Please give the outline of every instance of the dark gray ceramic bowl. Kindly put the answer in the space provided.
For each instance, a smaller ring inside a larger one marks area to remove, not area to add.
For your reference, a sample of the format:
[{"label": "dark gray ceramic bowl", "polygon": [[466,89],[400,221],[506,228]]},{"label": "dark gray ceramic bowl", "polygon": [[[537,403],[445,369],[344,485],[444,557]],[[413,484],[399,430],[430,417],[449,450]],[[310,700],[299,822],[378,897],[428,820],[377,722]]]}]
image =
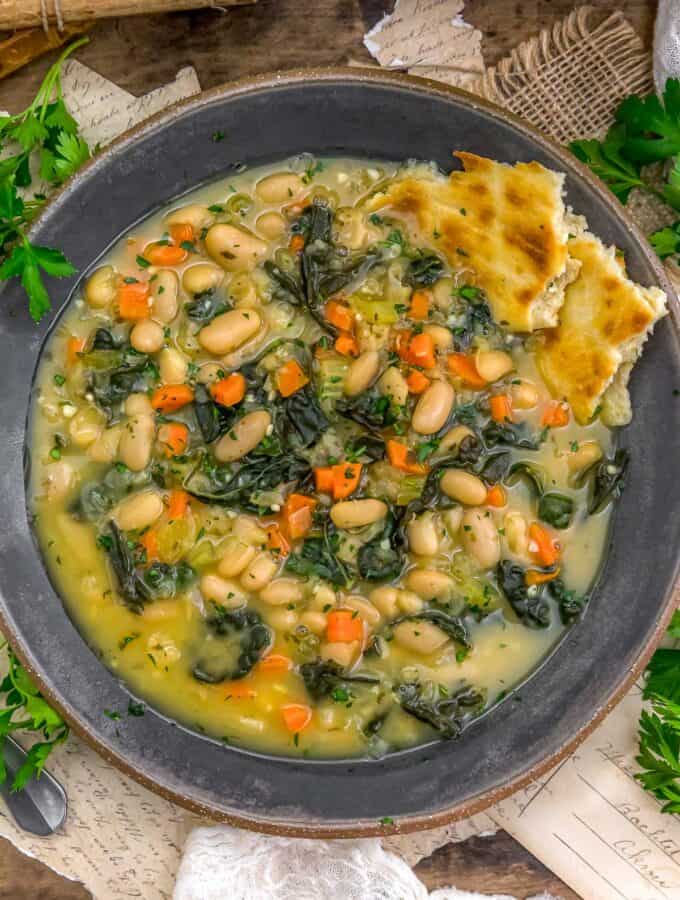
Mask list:
[{"label": "dark gray ceramic bowl", "polygon": [[[80,734],[109,760],[142,783],[195,810],[264,831],[315,836],[344,836],[431,827],[480,810],[548,768],[576,745],[624,693],[647,660],[670,615],[680,547],[680,480],[676,475],[680,429],[680,403],[671,393],[680,383],[676,300],[671,299],[671,314],[657,328],[633,377],[634,421],[621,434],[621,443],[633,450],[629,482],[616,514],[608,560],[586,615],[520,690],[468,729],[459,741],[430,744],[377,761],[291,761],[228,748],[175,724],[155,712],[114,723],[103,715],[104,708],[125,709],[129,695],[82,639],[50,584],[28,522],[24,478],[31,461],[25,431],[33,376],[43,342],[75,284],[73,279],[50,284],[55,310],[37,328],[29,319],[23,294],[14,284],[3,290],[0,306],[0,368],[4,445],[0,492],[0,612],[3,628],[44,691]],[[445,170],[452,166],[451,149],[464,149],[508,162],[536,160],[567,173],[568,202],[587,216],[594,233],[623,249],[632,278],[670,290],[654,255],[614,198],[568,155],[516,120],[472,97],[433,83],[380,72],[349,69],[272,76],[215,90],[159,116],[114,144],[85,168],[49,206],[32,232],[34,242],[61,247],[82,272],[90,267],[122,231],[163,203],[243,162],[253,165],[305,151],[403,160],[410,157],[436,160]],[[218,130],[227,136],[219,143],[211,138]],[[380,825],[383,817],[392,817],[395,825]]]}]

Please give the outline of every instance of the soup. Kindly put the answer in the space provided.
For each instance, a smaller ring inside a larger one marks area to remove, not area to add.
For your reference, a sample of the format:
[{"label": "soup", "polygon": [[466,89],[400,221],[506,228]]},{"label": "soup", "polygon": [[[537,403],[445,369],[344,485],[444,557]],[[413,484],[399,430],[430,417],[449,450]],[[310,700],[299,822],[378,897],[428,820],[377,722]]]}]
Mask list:
[{"label": "soup", "polygon": [[[49,339],[38,371],[32,421],[32,510],[44,557],[70,613],[101,658],[141,699],[181,722],[231,744],[295,757],[376,756],[433,739],[454,737],[531,673],[582,611],[602,561],[612,501],[621,488],[626,455],[612,450],[612,432],[598,413],[582,422],[540,374],[541,328],[511,329],[465,246],[444,252],[436,228],[428,235],[408,203],[389,203],[389,191],[411,177],[426,185],[444,183],[433,166],[303,156],[280,165],[247,170],[198,190],[137,225],[114,245],[72,300]],[[548,287],[562,299],[574,271]],[[565,244],[584,232],[574,216],[564,239]]]}]

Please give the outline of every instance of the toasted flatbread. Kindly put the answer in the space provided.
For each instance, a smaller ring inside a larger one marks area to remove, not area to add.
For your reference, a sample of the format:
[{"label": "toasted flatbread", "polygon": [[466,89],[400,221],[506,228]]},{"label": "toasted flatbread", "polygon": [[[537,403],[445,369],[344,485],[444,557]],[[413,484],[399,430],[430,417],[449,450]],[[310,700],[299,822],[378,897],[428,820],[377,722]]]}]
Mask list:
[{"label": "toasted flatbread", "polygon": [[512,166],[464,152],[457,152],[465,171],[453,171],[448,178],[428,171],[406,172],[383,191],[370,198],[365,206],[371,211],[386,210],[397,219],[401,218],[420,241],[426,242],[444,255],[454,270],[472,270],[474,283],[485,291],[491,312],[496,322],[512,331],[527,332],[556,325],[566,283],[576,275],[577,265],[569,262],[567,251],[568,231],[562,195],[564,176],[546,169],[537,162],[521,163]]},{"label": "toasted flatbread", "polygon": [[600,407],[603,421],[610,426],[627,424],[632,416],[627,384],[631,369],[656,321],[665,314],[666,294],[657,287],[642,287],[629,279],[613,248],[606,248],[598,238],[587,233],[569,241],[569,255],[580,263],[579,275],[566,289],[558,327],[546,331],[544,342],[537,351],[537,361],[544,380],[554,397],[568,401],[578,422],[585,425]]}]

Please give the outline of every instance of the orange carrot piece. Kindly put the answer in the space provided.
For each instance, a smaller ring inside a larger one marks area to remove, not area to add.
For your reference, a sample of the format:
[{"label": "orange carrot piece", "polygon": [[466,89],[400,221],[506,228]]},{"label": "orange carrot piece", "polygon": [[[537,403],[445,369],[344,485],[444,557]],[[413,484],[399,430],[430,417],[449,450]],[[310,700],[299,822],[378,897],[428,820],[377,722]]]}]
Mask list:
[{"label": "orange carrot piece", "polygon": [[182,490],[172,490],[169,496],[168,509],[168,519],[172,521],[180,519],[184,517],[189,507],[189,494]]},{"label": "orange carrot piece", "polygon": [[341,331],[352,332],[354,325],[354,314],[350,307],[335,300],[331,300],[326,303],[324,313],[326,320]]},{"label": "orange carrot piece", "polygon": [[391,465],[400,470],[410,474],[427,474],[428,467],[418,462],[413,453],[406,445],[392,439],[387,441],[387,453],[388,459]]},{"label": "orange carrot piece", "polygon": [[409,372],[406,381],[408,386],[409,392],[416,395],[424,392],[430,384],[430,381],[421,371],[414,369]]},{"label": "orange carrot piece", "polygon": [[78,337],[72,336],[67,340],[66,351],[67,364],[71,366],[76,364],[80,358],[80,354],[84,351],[87,339]]},{"label": "orange carrot piece", "polygon": [[397,352],[401,359],[415,366],[426,369],[434,368],[436,364],[434,342],[431,335],[425,333],[413,334],[407,331],[403,331],[397,335],[396,346]]},{"label": "orange carrot piece", "polygon": [[487,492],[486,505],[498,508],[505,506],[507,502],[505,492],[500,485],[496,484],[489,488]]},{"label": "orange carrot piece", "polygon": [[360,482],[362,470],[362,464],[346,462],[332,466],[333,484],[333,499],[337,501],[348,497],[356,490]]},{"label": "orange carrot piece", "polygon": [[162,424],[158,432],[158,440],[166,457],[181,456],[184,452],[188,444],[189,432],[187,426],[181,423],[173,422]]},{"label": "orange carrot piece", "polygon": [[253,699],[257,697],[257,691],[253,689],[250,684],[242,680],[227,682],[226,689],[225,700],[240,700]]},{"label": "orange carrot piece", "polygon": [[536,570],[527,570],[525,574],[525,583],[529,586],[546,583],[557,578],[560,572],[560,568],[558,567],[549,572],[543,572]]},{"label": "orange carrot piece", "polygon": [[139,321],[148,317],[150,312],[150,298],[149,287],[147,283],[138,281],[127,283],[123,281],[118,288],[118,313],[120,318],[127,321]]},{"label": "orange carrot piece", "polygon": [[168,244],[152,243],[145,247],[143,255],[152,265],[159,266],[174,266],[180,264],[187,258],[188,254],[187,250],[179,246]]},{"label": "orange carrot piece", "polygon": [[543,566],[548,567],[555,565],[558,561],[560,556],[559,546],[553,539],[548,531],[537,522],[532,522],[529,528],[529,535],[530,541],[535,545],[535,549],[530,547],[530,551],[534,556]]},{"label": "orange carrot piece", "polygon": [[241,402],[246,392],[247,385],[245,377],[241,373],[235,372],[211,385],[209,389],[211,395],[216,402],[226,407],[233,406]]},{"label": "orange carrot piece", "polygon": [[449,371],[463,380],[469,386],[476,389],[480,389],[485,387],[487,383],[478,373],[473,358],[462,353],[455,353],[448,356],[447,362]]},{"label": "orange carrot piece", "polygon": [[293,493],[287,497],[282,510],[282,524],[286,534],[292,541],[305,536],[312,526],[312,515],[318,501],[305,495]]},{"label": "orange carrot piece", "polygon": [[431,298],[431,293],[426,290],[415,290],[411,296],[409,314],[410,318],[418,320],[428,319]]},{"label": "orange carrot piece", "polygon": [[288,247],[289,251],[293,253],[298,253],[303,250],[305,245],[305,241],[304,237],[300,234],[294,234],[291,238]]},{"label": "orange carrot piece", "polygon": [[187,384],[176,384],[174,385],[167,385],[157,388],[153,393],[151,399],[152,408],[164,414],[175,412],[194,400],[194,392]]},{"label": "orange carrot piece", "polygon": [[330,642],[349,643],[355,641],[361,641],[364,635],[363,620],[355,611],[348,609],[337,609],[329,612],[327,618],[326,638]]},{"label": "orange carrot piece", "polygon": [[282,714],[286,728],[291,732],[296,734],[304,730],[310,723],[312,716],[312,710],[308,705],[302,704],[287,704],[281,707]]},{"label": "orange carrot piece", "polygon": [[343,332],[337,338],[334,345],[337,352],[345,356],[350,356],[357,357],[359,354],[359,346],[357,340],[351,333]]},{"label": "orange carrot piece", "polygon": [[155,530],[149,528],[140,539],[140,543],[144,548],[146,552],[146,557],[147,561],[159,560],[159,550],[157,534]]},{"label": "orange carrot piece", "polygon": [[270,673],[278,673],[288,671],[292,668],[293,664],[292,660],[288,657],[282,654],[270,653],[259,661],[256,667],[258,671]]},{"label": "orange carrot piece", "polygon": [[187,223],[179,223],[170,225],[169,232],[172,243],[178,246],[185,242],[192,243],[195,239],[195,234],[193,226]]},{"label": "orange carrot piece", "polygon": [[317,492],[332,494],[333,492],[334,478],[333,467],[329,466],[324,467],[316,467],[314,470],[315,484]]},{"label": "orange carrot piece", "polygon": [[309,379],[297,361],[292,359],[279,368],[276,376],[277,386],[280,393],[283,397],[288,397],[295,393],[309,383]]},{"label": "orange carrot piece", "polygon": [[280,558],[289,554],[290,550],[290,545],[278,522],[272,522],[266,528],[268,543],[268,548],[276,555]]},{"label": "orange carrot piece", "polygon": [[553,401],[548,404],[542,416],[542,425],[552,428],[564,427],[569,424],[570,417],[569,408],[565,402]]},{"label": "orange carrot piece", "polygon": [[490,409],[491,415],[494,421],[500,423],[512,421],[512,406],[510,398],[506,395],[495,395],[490,398]]}]

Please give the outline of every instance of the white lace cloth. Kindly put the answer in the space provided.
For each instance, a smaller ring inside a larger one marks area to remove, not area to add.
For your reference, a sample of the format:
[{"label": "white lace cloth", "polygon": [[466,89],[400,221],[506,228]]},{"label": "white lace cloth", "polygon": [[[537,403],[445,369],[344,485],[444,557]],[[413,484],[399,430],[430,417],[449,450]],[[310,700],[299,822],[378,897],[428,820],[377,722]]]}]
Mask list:
[{"label": "white lace cloth", "polygon": [[[514,900],[506,895],[485,895],[459,891],[452,887],[429,892],[403,860],[382,848],[379,839],[322,841],[271,837],[238,830],[227,826],[195,829],[189,836],[176,881],[174,900]],[[548,894],[534,900],[551,900]]]},{"label": "white lace cloth", "polygon": [[667,78],[680,78],[680,0],[659,0],[654,36],[654,78],[657,92],[661,94]]}]

